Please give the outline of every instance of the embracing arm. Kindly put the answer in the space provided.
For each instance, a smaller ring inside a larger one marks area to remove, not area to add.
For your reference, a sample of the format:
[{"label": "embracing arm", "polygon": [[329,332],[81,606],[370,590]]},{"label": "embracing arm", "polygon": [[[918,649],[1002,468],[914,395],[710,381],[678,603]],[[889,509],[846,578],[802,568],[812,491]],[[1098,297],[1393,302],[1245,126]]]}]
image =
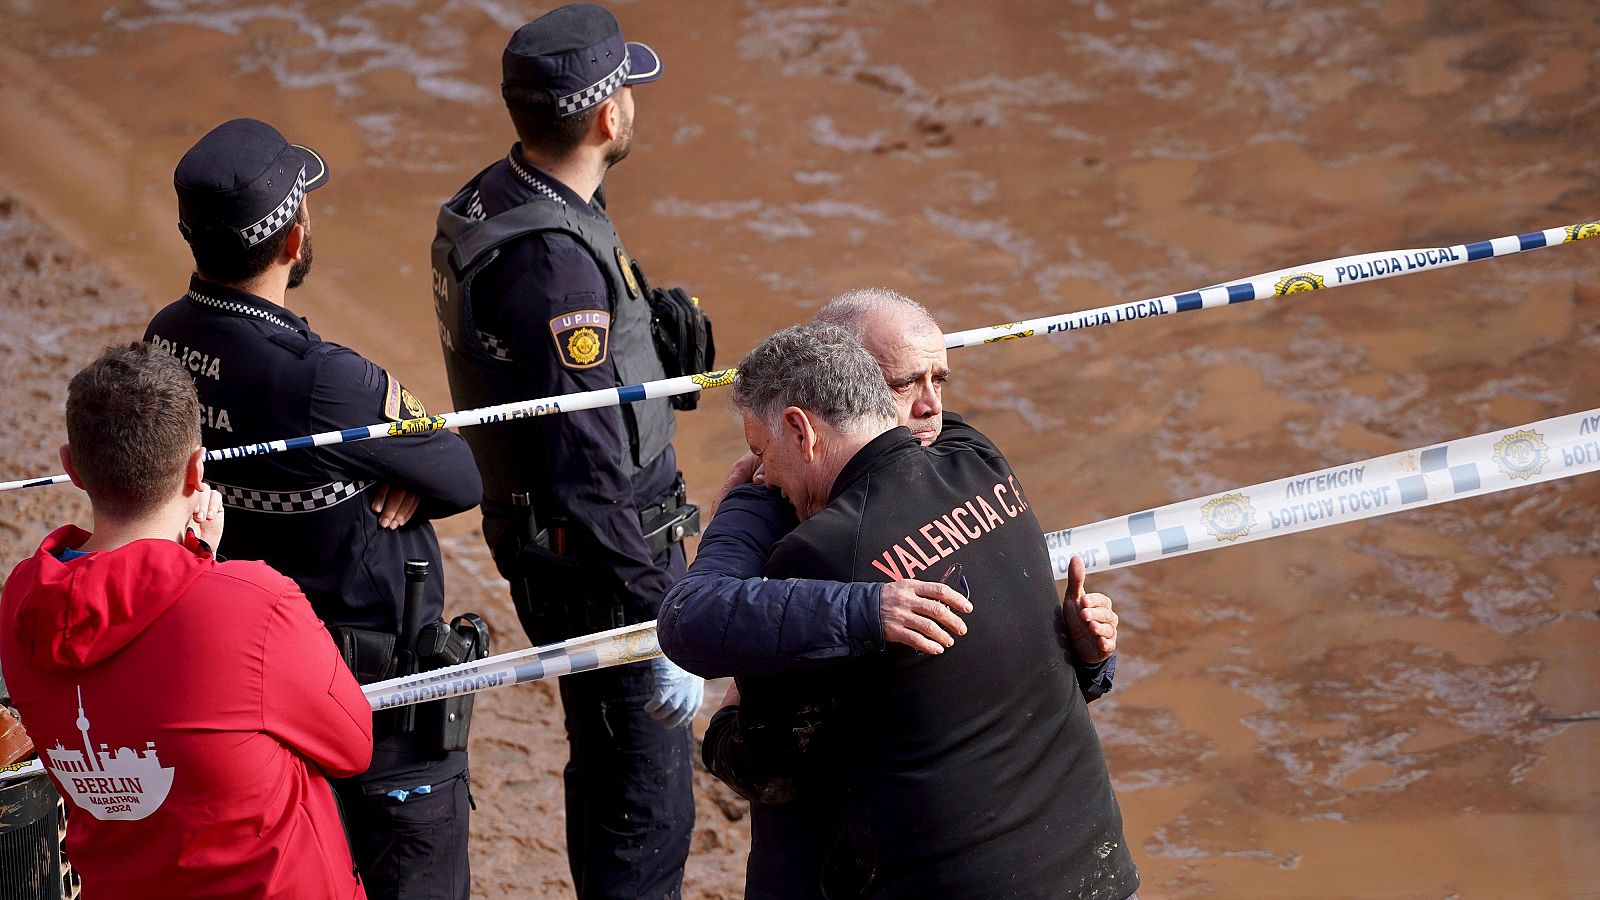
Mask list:
[{"label": "embracing arm", "polygon": [[668,592],[657,621],[662,650],[679,665],[704,677],[749,676],[799,669],[876,651],[882,644],[879,600],[883,585],[795,579],[774,580],[761,577],[774,544],[794,527],[793,513],[779,495],[757,484],[733,488],[719,506],[701,541],[693,564]]}]

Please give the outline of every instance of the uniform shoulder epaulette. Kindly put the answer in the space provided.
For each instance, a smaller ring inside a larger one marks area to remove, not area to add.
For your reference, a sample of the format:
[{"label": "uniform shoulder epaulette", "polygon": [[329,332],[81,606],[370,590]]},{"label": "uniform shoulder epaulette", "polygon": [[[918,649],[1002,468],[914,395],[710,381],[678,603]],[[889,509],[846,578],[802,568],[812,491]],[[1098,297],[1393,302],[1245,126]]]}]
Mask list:
[{"label": "uniform shoulder epaulette", "polygon": [[303,359],[309,356],[312,351],[323,345],[322,341],[313,341],[297,334],[279,332],[269,335],[270,341],[288,350]]}]

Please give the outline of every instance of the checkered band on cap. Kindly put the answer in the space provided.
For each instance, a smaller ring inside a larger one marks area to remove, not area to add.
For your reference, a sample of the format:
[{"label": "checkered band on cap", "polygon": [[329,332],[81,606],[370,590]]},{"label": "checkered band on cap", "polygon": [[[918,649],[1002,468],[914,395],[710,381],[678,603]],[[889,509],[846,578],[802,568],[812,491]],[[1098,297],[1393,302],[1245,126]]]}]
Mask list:
[{"label": "checkered band on cap", "polygon": [[360,482],[334,482],[304,491],[286,492],[263,491],[212,482],[212,486],[221,493],[226,506],[252,511],[272,513],[305,513],[330,508],[360,494],[376,482],[364,481]]},{"label": "checkered band on cap", "polygon": [[241,232],[247,247],[253,247],[273,234],[290,222],[295,216],[306,193],[304,165],[302,166],[295,184],[289,193],[277,207],[260,220]]},{"label": "checkered band on cap", "polygon": [[631,61],[625,52],[622,61],[614,71],[595,84],[578,92],[557,99],[557,115],[563,117],[578,113],[603,101],[620,88],[630,72]]}]

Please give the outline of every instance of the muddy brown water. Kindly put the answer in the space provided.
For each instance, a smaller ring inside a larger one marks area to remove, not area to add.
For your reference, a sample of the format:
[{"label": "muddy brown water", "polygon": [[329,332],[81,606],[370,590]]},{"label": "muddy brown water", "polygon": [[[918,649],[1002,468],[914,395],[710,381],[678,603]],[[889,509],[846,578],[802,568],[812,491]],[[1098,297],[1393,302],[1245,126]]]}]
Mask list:
[{"label": "muddy brown water", "polygon": [[[684,283],[711,309],[728,360],[844,288],[885,284],[920,298],[953,330],[1184,290],[1309,260],[1380,249],[1444,245],[1592,219],[1600,212],[1600,14],[1591,2],[1208,2],[643,0],[617,5],[626,33],[662,52],[666,78],[639,90],[636,151],[607,181],[620,230],[657,283]],[[1591,476],[1108,574],[1096,580],[1124,616],[1118,690],[1095,707],[1148,897],[1577,897],[1600,891],[1600,721],[1600,620],[1600,481]],[[427,248],[436,204],[512,141],[494,93],[505,35],[543,8],[501,0],[374,0],[339,3],[0,0],[0,301],[3,305],[0,480],[55,471],[63,380],[107,341],[135,337],[150,312],[181,291],[189,268],[176,228],[170,171],[203,130],[235,114],[262,117],[328,156],[334,180],[313,198],[318,269],[290,303],[328,337],[354,346],[398,374],[435,410],[449,407],[429,300]],[[1335,292],[955,352],[948,399],[1005,447],[1047,527],[1071,526],[1228,488],[1600,405],[1600,246],[1576,245]],[[474,868],[481,897],[565,896],[559,776],[565,749],[553,692],[542,684],[485,695],[474,745]],[[740,803],[703,776],[688,896],[738,897],[747,836]],[[483,608],[509,647],[516,624],[468,514],[443,522],[453,609]],[[740,447],[734,420],[717,400],[681,419],[678,447],[694,494],[704,500]],[[58,488],[0,496],[0,562],[9,568],[57,521],[84,515],[81,497]]]}]

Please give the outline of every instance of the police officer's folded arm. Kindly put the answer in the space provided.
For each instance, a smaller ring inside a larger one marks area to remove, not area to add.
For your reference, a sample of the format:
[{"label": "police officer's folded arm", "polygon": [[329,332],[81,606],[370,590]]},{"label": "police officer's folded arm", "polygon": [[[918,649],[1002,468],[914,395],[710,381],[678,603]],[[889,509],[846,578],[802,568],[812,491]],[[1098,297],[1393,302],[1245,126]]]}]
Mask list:
[{"label": "police officer's folded arm", "polygon": [[[372,478],[420,496],[422,502],[412,520],[442,518],[474,508],[482,497],[482,481],[468,445],[459,436],[446,430],[427,434],[344,443],[322,448]],[[427,416],[425,405],[390,373],[342,346],[324,354],[316,373],[311,400],[312,428],[319,431]]]},{"label": "police officer's folded arm", "polygon": [[882,585],[793,579],[769,580],[761,576],[772,548],[794,525],[793,516],[767,488],[750,484],[731,491],[704,534],[689,572],[669,589],[657,625],[663,652],[684,668],[708,678],[768,674],[830,663],[875,650],[880,646],[879,597]]}]

